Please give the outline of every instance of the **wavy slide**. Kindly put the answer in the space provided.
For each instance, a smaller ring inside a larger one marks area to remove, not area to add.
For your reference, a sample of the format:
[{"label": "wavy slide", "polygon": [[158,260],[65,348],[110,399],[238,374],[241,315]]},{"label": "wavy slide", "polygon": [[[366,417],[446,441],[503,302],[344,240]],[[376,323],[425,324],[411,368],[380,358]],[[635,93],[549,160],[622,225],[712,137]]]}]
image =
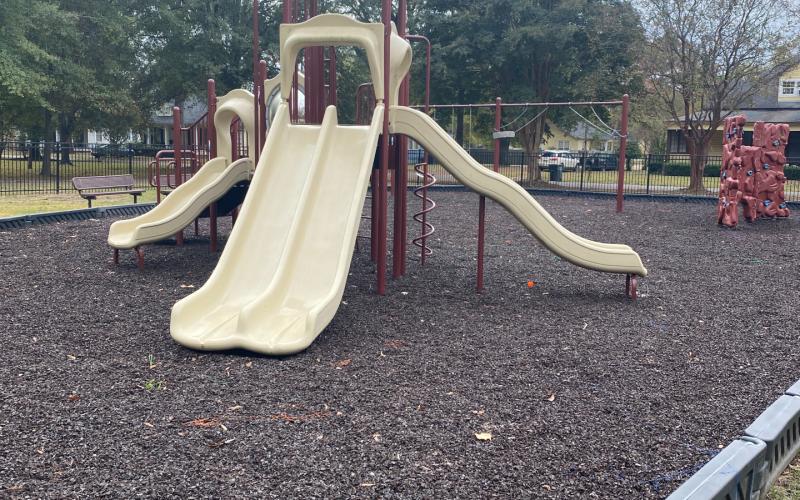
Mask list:
[{"label": "wavy slide", "polygon": [[162,202],[146,213],[133,219],[118,221],[109,226],[108,245],[118,249],[127,249],[171,237],[190,224],[212,203],[220,198],[237,183],[249,180],[253,170],[252,160],[244,158],[227,165],[227,158],[219,157],[209,161],[193,176],[172,191]]},{"label": "wavy slide", "polygon": [[370,126],[339,126],[335,106],[328,107],[321,125],[294,125],[290,123],[287,103],[281,102],[240,214],[217,265],[209,280],[193,294],[175,303],[171,318],[171,335],[178,342],[190,348],[212,350],[240,348],[273,355],[291,354],[305,349],[332,319],[340,303],[348,273],[378,138],[382,130],[383,106],[377,106]]},{"label": "wavy slide", "polygon": [[422,145],[432,155],[440,160],[448,171],[465,186],[498,202],[512,214],[548,249],[565,260],[582,267],[598,271],[646,276],[647,272],[638,254],[627,245],[598,243],[581,237],[563,227],[524,189],[516,183],[478,163],[426,114],[406,107],[390,107],[390,122],[391,132],[406,135]]}]

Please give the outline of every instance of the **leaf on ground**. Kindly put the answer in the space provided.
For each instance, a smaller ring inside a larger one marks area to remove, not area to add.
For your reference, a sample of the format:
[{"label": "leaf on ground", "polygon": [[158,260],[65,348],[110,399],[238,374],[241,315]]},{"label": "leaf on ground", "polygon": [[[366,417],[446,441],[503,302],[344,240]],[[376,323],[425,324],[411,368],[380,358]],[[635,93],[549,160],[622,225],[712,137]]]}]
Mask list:
[{"label": "leaf on ground", "polygon": [[180,288],[195,288],[195,286],[191,284],[182,284],[181,283]]},{"label": "leaf on ground", "polygon": [[335,364],[335,368],[337,369],[341,369],[350,365],[352,361],[352,360],[348,358],[349,359],[344,359],[339,361]]},{"label": "leaf on ground", "polygon": [[397,339],[393,339],[395,340],[389,340],[384,343],[386,347],[391,348],[396,350],[407,346],[407,343],[405,341]]},{"label": "leaf on ground", "polygon": [[479,433],[476,433],[475,436],[477,440],[483,441],[487,441],[492,439],[493,438],[492,433],[488,432],[483,432]]},{"label": "leaf on ground", "polygon": [[245,363],[245,367],[249,368],[252,367],[253,363],[254,362],[250,361]]},{"label": "leaf on ground", "polygon": [[207,428],[211,428],[219,426],[221,424],[221,420],[217,417],[213,417],[211,418],[198,418],[185,423],[184,425],[196,427]]},{"label": "leaf on ground", "polygon": [[545,399],[549,402],[551,402],[555,401],[556,396],[554,395],[556,394],[552,393]]},{"label": "leaf on ground", "polygon": [[238,410],[242,408],[240,405],[234,405],[236,406],[229,407],[228,410],[230,411],[234,411]]},{"label": "leaf on ground", "polygon": [[71,354],[67,354],[67,359],[71,361],[73,361],[77,360],[77,357]]},{"label": "leaf on ground", "polygon": [[67,399],[72,402],[80,400],[80,396],[77,394],[73,394],[70,394]]},{"label": "leaf on ground", "polygon": [[154,428],[155,427],[154,424],[153,424],[149,422],[144,422],[144,424],[143,425],[150,428]]},{"label": "leaf on ground", "polygon": [[230,439],[220,440],[209,444],[209,447],[213,448],[217,448],[231,443],[235,441],[235,437]]}]

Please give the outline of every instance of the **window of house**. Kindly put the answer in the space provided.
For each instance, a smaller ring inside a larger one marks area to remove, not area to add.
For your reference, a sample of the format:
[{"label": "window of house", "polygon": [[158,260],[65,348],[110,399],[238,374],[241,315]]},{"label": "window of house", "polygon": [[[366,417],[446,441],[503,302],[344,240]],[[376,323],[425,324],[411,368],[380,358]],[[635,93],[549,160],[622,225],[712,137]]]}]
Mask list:
[{"label": "window of house", "polygon": [[568,140],[559,140],[558,143],[558,149],[561,150],[570,150],[570,141]]},{"label": "window of house", "polygon": [[781,80],[781,96],[787,96],[800,95],[800,86],[798,80]]}]

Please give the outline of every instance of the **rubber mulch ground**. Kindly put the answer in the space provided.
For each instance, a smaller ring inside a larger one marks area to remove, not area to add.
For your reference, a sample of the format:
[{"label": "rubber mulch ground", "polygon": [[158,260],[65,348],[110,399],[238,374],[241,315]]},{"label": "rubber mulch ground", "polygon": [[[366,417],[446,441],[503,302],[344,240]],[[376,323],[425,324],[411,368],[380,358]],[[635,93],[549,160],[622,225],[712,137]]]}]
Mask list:
[{"label": "rubber mulch ground", "polygon": [[[488,202],[486,292],[475,294],[477,195],[436,191],[434,254],[424,268],[410,260],[407,277],[390,283],[385,298],[374,294],[375,275],[363,240],[355,256],[343,301],[336,318],[307,351],[287,358],[269,358],[245,352],[201,353],[178,346],[169,336],[170,306],[203,284],[219,256],[208,253],[206,234],[177,249],[170,243],[146,247],[147,269],[138,272],[131,253],[115,268],[105,241],[110,219],[55,224],[0,232],[0,341],[3,346],[0,434],[0,496],[16,498],[118,497],[427,498],[645,498],[665,496],[735,437],[800,375],[796,347],[800,333],[797,250],[800,246],[799,220],[763,221],[727,231],[716,226],[711,205],[674,202],[627,201],[624,215],[613,214],[613,199],[543,196],[539,199],[564,226],[589,239],[630,244],[642,257],[651,274],[640,282],[640,299],[636,304],[624,298],[624,277],[593,272],[567,264],[546,251],[500,206]],[[476,433],[491,433],[492,440],[476,440]]]}]

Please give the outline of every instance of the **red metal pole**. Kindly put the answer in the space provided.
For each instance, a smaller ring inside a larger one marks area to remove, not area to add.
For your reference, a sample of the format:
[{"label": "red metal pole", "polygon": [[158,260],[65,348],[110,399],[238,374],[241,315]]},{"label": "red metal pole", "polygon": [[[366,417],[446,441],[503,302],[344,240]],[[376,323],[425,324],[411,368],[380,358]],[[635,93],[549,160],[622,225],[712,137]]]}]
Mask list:
[{"label": "red metal pole", "polygon": [[283,0],[283,11],[282,22],[287,24],[292,22],[293,0]]},{"label": "red metal pole", "polygon": [[181,115],[181,111],[179,107],[175,106],[173,109],[173,155],[175,163],[175,185],[176,187],[182,184],[182,164],[181,160],[182,146],[181,134],[182,136]]},{"label": "red metal pole", "polygon": [[336,61],[336,47],[332,46],[329,49],[329,58],[328,75],[329,79],[328,96],[328,100],[327,104],[337,106],[337,84]]},{"label": "red metal pole", "polygon": [[[408,193],[408,138],[405,136],[400,136],[400,168],[401,172],[400,183],[400,193],[399,200],[402,204],[402,221],[400,239],[401,260],[400,261],[400,275],[405,276],[407,260],[407,243],[408,221],[407,217]],[[400,36],[404,37],[408,34],[407,23],[407,0],[400,0],[398,8],[398,20]],[[408,106],[410,95],[409,75],[405,74],[400,93],[399,104],[403,106]]]},{"label": "red metal pole", "polygon": [[231,134],[231,161],[235,161],[239,159],[239,125],[240,121],[237,119],[232,122],[230,134]]},{"label": "red metal pole", "polygon": [[[407,140],[405,136],[398,135],[395,139],[395,164],[393,186],[394,198],[393,243],[393,257],[392,274],[393,278],[398,278],[404,275],[405,271],[407,227],[406,215],[407,211]],[[397,29],[399,37],[405,37],[407,29],[406,0],[399,0],[397,18]],[[408,77],[406,74],[399,90],[398,105],[407,105],[407,95]]]},{"label": "red metal pole", "polygon": [[479,216],[478,239],[477,274],[477,282],[476,286],[477,292],[482,292],[484,288],[484,257],[485,235],[485,196],[481,195],[479,197]]},{"label": "red metal pole", "polygon": [[[485,249],[485,221],[486,203],[485,196],[481,195],[479,199],[479,217],[478,240],[477,273],[477,291],[480,292],[484,290],[484,271]],[[493,147],[493,171],[499,172],[501,140],[495,137]],[[495,101],[495,111],[494,132],[499,132],[501,127],[502,101],[498,96]]]},{"label": "red metal pole", "polygon": [[266,141],[267,128],[266,127],[268,116],[266,106],[266,99],[269,97],[265,95],[265,90],[264,83],[267,78],[267,65],[266,61],[262,60],[259,63],[259,77],[260,97],[258,107],[259,105],[259,130],[260,134],[257,143],[257,148],[259,151],[263,149]]},{"label": "red metal pole", "polygon": [[[176,188],[182,184],[182,160],[181,156],[182,150],[182,141],[181,137],[182,133],[182,128],[181,111],[179,107],[175,106],[173,109],[173,153],[175,164],[175,184]],[[183,244],[183,228],[176,235],[176,244],[180,246]]]},{"label": "red metal pole", "polygon": [[[500,97],[496,97],[495,104],[495,119],[494,128],[495,132],[499,132],[501,127],[502,107],[502,100]],[[493,164],[493,168],[495,172],[499,172],[500,160],[500,138],[494,139]]]},{"label": "red metal pole", "polygon": [[379,196],[378,253],[377,272],[377,293],[384,296],[386,290],[387,250],[387,229],[388,209],[386,188],[387,184],[389,156],[389,115],[390,67],[391,19],[392,7],[391,0],[382,0],[382,21],[384,25],[384,43],[383,66],[384,79],[383,84],[384,110],[381,149],[381,158],[378,189],[375,194]]},{"label": "red metal pole", "polygon": [[259,0],[253,0],[252,7],[252,27],[253,31],[252,44],[252,60],[254,100],[254,132],[255,136],[252,141],[256,146],[256,151],[249,152],[257,165],[260,155],[260,149],[258,146],[260,141],[261,133],[260,104],[261,97],[260,93],[263,82],[259,83],[259,77],[260,73],[259,64],[260,57],[259,38],[259,13],[258,15]]},{"label": "red metal pole", "polygon": [[624,188],[625,166],[628,129],[629,95],[625,94],[622,99],[622,112],[620,130],[620,146],[618,172],[618,180],[616,200],[616,212],[619,213],[623,212]]},{"label": "red metal pole", "polygon": [[[207,105],[208,109],[207,120],[207,129],[209,148],[209,159],[217,158],[217,142],[214,118],[216,111],[217,99],[215,91],[215,80],[209,79],[207,83]],[[218,223],[217,203],[213,202],[209,207],[210,250],[212,252],[216,252],[218,248]]]},{"label": "red metal pole", "polygon": [[209,79],[207,83],[207,99],[208,115],[207,130],[209,145],[209,160],[217,157],[217,141],[214,117],[216,112],[217,100],[215,88],[215,82],[213,79]]}]

